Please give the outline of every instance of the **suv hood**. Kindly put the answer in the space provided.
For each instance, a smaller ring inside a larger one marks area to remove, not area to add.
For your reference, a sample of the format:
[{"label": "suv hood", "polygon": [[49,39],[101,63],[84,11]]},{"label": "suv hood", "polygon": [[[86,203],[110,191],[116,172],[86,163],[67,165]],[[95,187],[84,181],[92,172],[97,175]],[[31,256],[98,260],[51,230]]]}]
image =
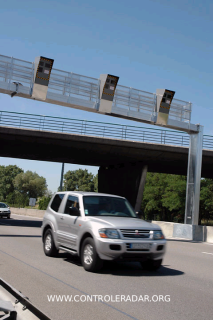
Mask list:
[{"label": "suv hood", "polygon": [[96,222],[102,225],[104,226],[102,227],[108,227],[119,229],[129,229],[127,228],[134,229],[139,229],[141,228],[149,230],[159,230],[160,228],[158,225],[146,222],[146,221],[137,218],[113,217],[108,216],[104,216],[102,217],[87,217],[88,220]]}]

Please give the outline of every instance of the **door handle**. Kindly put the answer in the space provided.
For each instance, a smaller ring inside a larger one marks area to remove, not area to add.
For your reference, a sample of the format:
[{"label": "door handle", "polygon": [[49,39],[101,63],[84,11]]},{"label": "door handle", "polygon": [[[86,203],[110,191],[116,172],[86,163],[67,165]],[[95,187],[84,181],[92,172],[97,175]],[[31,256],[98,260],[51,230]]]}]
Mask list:
[{"label": "door handle", "polygon": [[62,217],[59,218],[62,220],[64,220],[64,218]]}]

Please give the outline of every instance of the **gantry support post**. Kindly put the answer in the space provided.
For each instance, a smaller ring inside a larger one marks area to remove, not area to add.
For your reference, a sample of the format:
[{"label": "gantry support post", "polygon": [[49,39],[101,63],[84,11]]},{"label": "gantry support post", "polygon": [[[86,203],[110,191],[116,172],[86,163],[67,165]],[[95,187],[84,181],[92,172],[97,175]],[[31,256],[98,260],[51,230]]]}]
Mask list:
[{"label": "gantry support post", "polygon": [[188,157],[187,183],[186,194],[185,218],[184,222],[185,224],[198,225],[199,215],[200,188],[201,175],[202,159],[203,134],[203,126],[198,126],[198,133],[190,133],[190,141]]}]

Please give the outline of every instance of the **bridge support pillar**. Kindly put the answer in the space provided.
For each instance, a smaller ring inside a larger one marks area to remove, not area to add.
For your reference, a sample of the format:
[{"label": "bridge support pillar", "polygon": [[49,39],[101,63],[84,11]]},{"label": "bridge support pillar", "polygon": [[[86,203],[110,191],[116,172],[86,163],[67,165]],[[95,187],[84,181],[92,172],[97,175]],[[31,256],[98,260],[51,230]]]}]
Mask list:
[{"label": "bridge support pillar", "polygon": [[134,164],[125,164],[117,166],[118,165],[106,167],[100,167],[98,173],[98,192],[113,194],[117,195],[122,196],[128,199],[128,200],[136,211],[139,211],[141,205],[145,183],[147,170],[147,166],[140,163]]},{"label": "bridge support pillar", "polygon": [[188,158],[187,182],[186,195],[185,218],[184,223],[187,224],[198,225],[199,213],[200,189],[201,174],[202,160],[202,155],[203,133],[203,126],[199,126],[199,133],[190,133],[190,142]]},{"label": "bridge support pillar", "polygon": [[136,202],[135,207],[135,211],[138,212],[140,210],[143,197],[143,193],[145,185],[147,172],[148,168],[147,164],[146,166],[145,164],[142,169],[142,170],[139,186],[137,194]]}]

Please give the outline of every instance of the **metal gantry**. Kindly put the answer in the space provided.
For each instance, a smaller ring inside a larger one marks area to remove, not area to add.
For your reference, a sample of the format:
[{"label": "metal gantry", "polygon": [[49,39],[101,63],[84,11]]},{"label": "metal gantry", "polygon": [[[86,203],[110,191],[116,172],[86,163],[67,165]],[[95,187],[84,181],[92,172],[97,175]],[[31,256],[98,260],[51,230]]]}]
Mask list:
[{"label": "metal gantry", "polygon": [[[60,70],[52,68],[47,94],[45,102],[65,106],[84,110],[92,112],[103,113],[99,111],[100,99],[100,79],[98,79]],[[115,92],[111,113],[109,115],[152,124],[156,124],[157,115],[156,106],[156,94],[120,85],[117,85]],[[0,92],[11,95],[17,95],[25,98],[32,99],[32,91],[34,83],[33,79],[34,75],[34,63],[0,55]],[[197,132],[197,126],[191,123],[191,115],[192,107],[191,103],[177,99],[173,99],[170,110],[167,127],[176,129],[188,132],[192,131]]]},{"label": "metal gantry", "polygon": [[[110,108],[110,112],[104,111],[108,109],[101,108],[101,95],[100,88],[104,87],[101,77],[98,79],[56,69],[53,68],[48,78],[48,89],[45,97],[44,102],[109,115],[145,123],[159,125],[157,120],[159,113],[159,94],[156,94],[120,85],[116,86],[113,93],[113,100]],[[194,211],[199,202],[194,199],[199,199],[200,189],[203,133],[203,127],[191,123],[191,116],[192,106],[190,102],[173,99],[169,106],[169,112],[165,127],[187,132],[190,136],[190,142],[188,162],[187,194],[186,217],[192,217],[189,219],[185,218],[185,222],[192,221],[193,224],[198,224],[198,215]],[[11,97],[18,96],[30,99],[34,97],[33,90],[35,83],[35,72],[39,66],[35,63],[0,55],[0,92],[11,95]],[[164,99],[161,97],[161,104]]]}]

